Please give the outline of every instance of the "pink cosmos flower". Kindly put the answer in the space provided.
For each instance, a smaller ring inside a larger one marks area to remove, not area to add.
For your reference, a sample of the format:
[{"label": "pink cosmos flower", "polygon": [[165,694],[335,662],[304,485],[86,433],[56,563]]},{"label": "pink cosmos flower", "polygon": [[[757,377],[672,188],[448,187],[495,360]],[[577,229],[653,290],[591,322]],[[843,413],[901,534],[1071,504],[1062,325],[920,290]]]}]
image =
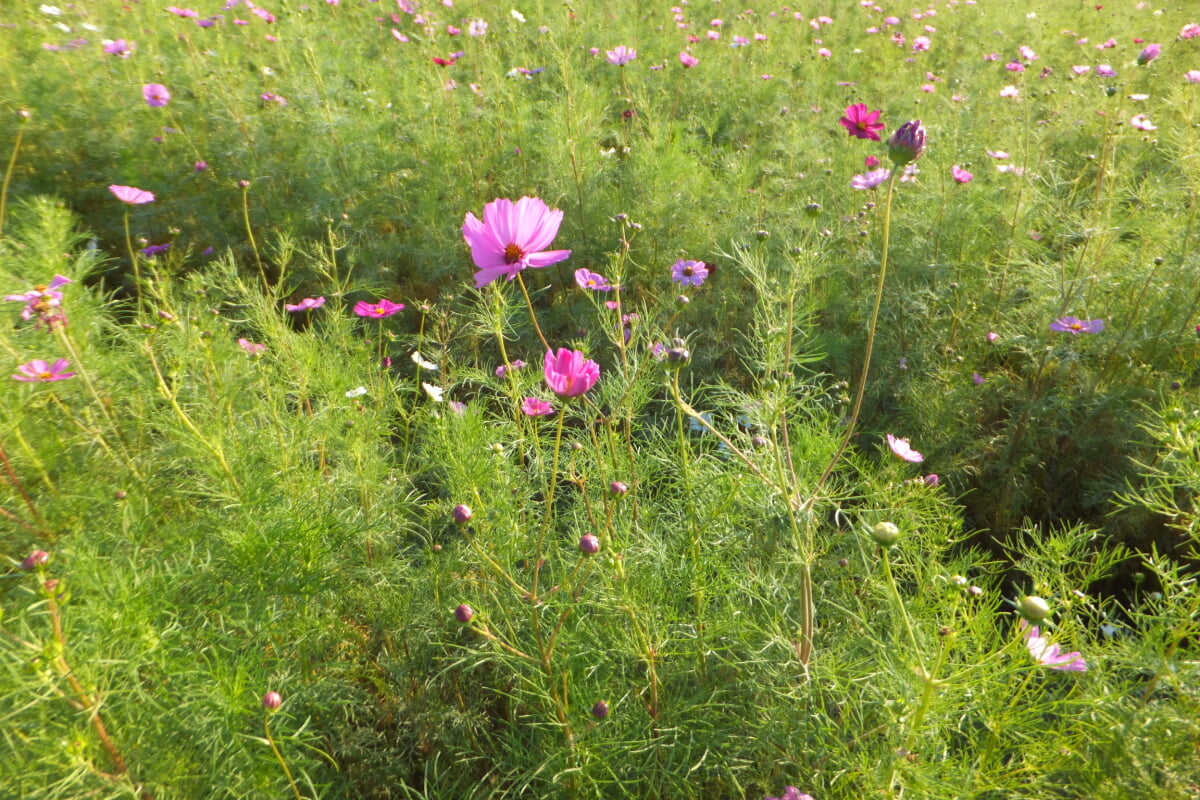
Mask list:
[{"label": "pink cosmos flower", "polygon": [[952,177],[957,183],[964,184],[969,183],[973,178],[973,174],[956,164],[952,166]]},{"label": "pink cosmos flower", "polygon": [[869,111],[866,103],[858,103],[846,107],[844,116],[839,120],[839,124],[846,128],[849,134],[857,138],[875,141],[880,141],[879,131],[884,129],[884,124],[878,121],[881,114],[880,110]]},{"label": "pink cosmos flower", "polygon": [[931,44],[931,39],[926,36],[919,36],[914,38],[912,46],[913,51],[928,51]]},{"label": "pink cosmos flower", "polygon": [[1129,124],[1136,129],[1148,132],[1150,131],[1157,130],[1157,126],[1153,124],[1147,116],[1143,114],[1137,114],[1132,117]]},{"label": "pink cosmos flower", "polygon": [[22,374],[15,374],[11,376],[14,380],[25,382],[50,382],[64,380],[73,377],[76,373],[64,371],[70,366],[69,361],[61,358],[49,365],[45,361],[38,359],[33,360],[25,364],[18,365],[17,370]]},{"label": "pink cosmos flower", "polygon": [[912,449],[907,438],[898,438],[889,433],[886,437],[887,442],[894,455],[902,460],[914,463],[921,463],[924,459],[923,454]]},{"label": "pink cosmos flower", "polygon": [[1109,65],[1105,64],[1101,64],[1096,67],[1096,75],[1103,77],[1116,77],[1116,71]]},{"label": "pink cosmos flower", "polygon": [[986,335],[986,340],[990,343],[996,342],[1000,338],[998,334],[994,332],[990,331]]},{"label": "pink cosmos flower", "polygon": [[1072,67],[1072,72],[1077,76],[1082,76],[1086,75],[1091,71],[1091,67],[1086,65],[1077,65]]},{"label": "pink cosmos flower", "polygon": [[606,55],[607,61],[611,64],[619,66],[623,66],[636,58],[638,52],[634,49],[628,48],[624,45],[620,45],[611,50],[606,51]]},{"label": "pink cosmos flower", "polygon": [[304,298],[297,304],[285,304],[284,309],[291,313],[295,313],[315,309],[324,305],[326,300],[322,295],[315,298]]},{"label": "pink cosmos flower", "polygon": [[533,397],[526,397],[523,403],[521,409],[524,414],[531,417],[544,416],[551,414],[554,410],[550,402]]},{"label": "pink cosmos flower", "polygon": [[134,44],[123,39],[118,39],[109,41],[103,43],[103,51],[108,54],[115,55],[121,58],[128,58],[133,49]]},{"label": "pink cosmos flower", "polygon": [[506,199],[497,199],[485,206],[482,222],[471,213],[467,213],[463,229],[464,238],[471,249],[472,257],[479,270],[475,275],[476,288],[481,288],[502,276],[507,276],[510,281],[523,269],[547,267],[570,257],[571,250],[545,250],[556,236],[563,217],[562,210],[550,210],[542,200],[532,197],[522,197],[516,202]]},{"label": "pink cosmos flower", "polygon": [[544,359],[544,377],[551,390],[561,397],[575,397],[585,393],[597,382],[599,375],[599,365],[594,361],[586,360],[581,352],[561,347],[556,354],[548,350]]},{"label": "pink cosmos flower", "polygon": [[1010,85],[1003,87],[999,94],[1002,97],[1009,97],[1016,98],[1019,92],[1016,86]]},{"label": "pink cosmos flower", "polygon": [[1200,84],[1200,70],[1192,70],[1184,74],[1184,78],[1187,83],[1196,84]]},{"label": "pink cosmos flower", "polygon": [[680,61],[684,68],[690,68],[698,64],[698,58],[685,51],[681,51],[679,54]]},{"label": "pink cosmos flower", "polygon": [[154,194],[134,187],[118,185],[110,185],[108,188],[117,198],[123,202],[135,205],[143,204],[152,202],[156,199]]},{"label": "pink cosmos flower", "polygon": [[784,794],[778,798],[767,796],[763,800],[814,800],[812,796],[808,794],[799,792],[798,788],[790,786],[786,786]]},{"label": "pink cosmos flower", "polygon": [[876,188],[887,180],[891,175],[891,170],[887,168],[882,168],[859,175],[855,175],[851,181],[851,187],[858,190],[864,190]]},{"label": "pink cosmos flower", "polygon": [[1051,322],[1049,327],[1051,331],[1069,333],[1073,335],[1098,333],[1104,330],[1105,324],[1102,319],[1097,319],[1085,321],[1072,316],[1067,316]]},{"label": "pink cosmos flower", "polygon": [[361,301],[356,304],[353,309],[355,314],[361,317],[367,317],[381,319],[395,314],[404,309],[405,305],[396,303],[384,298],[375,303],[369,303],[365,301]]},{"label": "pink cosmos flower", "polygon": [[526,362],[520,359],[516,359],[512,361],[510,367],[502,364],[495,369],[495,375],[500,378],[502,378],[509,372],[510,368],[514,370],[522,368],[526,366]]},{"label": "pink cosmos flower", "polygon": [[38,329],[44,322],[52,331],[55,325],[67,322],[61,308],[63,293],[56,290],[61,286],[72,283],[72,279],[57,274],[48,284],[34,286],[32,290],[24,293],[6,295],[3,300],[27,303],[21,314],[22,319],[27,321],[36,316]]},{"label": "pink cosmos flower", "polygon": [[606,292],[611,290],[612,287],[604,276],[590,271],[584,268],[575,271],[575,279],[580,288]]},{"label": "pink cosmos flower", "polygon": [[1145,65],[1156,59],[1160,54],[1162,49],[1160,44],[1149,44],[1139,54],[1136,60],[1137,65]]},{"label": "pink cosmos flower", "polygon": [[156,83],[152,83],[143,85],[143,95],[146,103],[151,107],[165,107],[169,102],[172,96],[164,85]]},{"label": "pink cosmos flower", "polygon": [[244,338],[238,338],[237,343],[241,349],[249,355],[259,355],[267,349],[265,344],[251,342]]},{"label": "pink cosmos flower", "polygon": [[823,47],[818,49],[817,55],[827,59],[831,58],[832,52],[827,48]]},{"label": "pink cosmos flower", "polygon": [[1179,33],[1178,38],[1186,40],[1200,36],[1200,24],[1192,22],[1184,25]]},{"label": "pink cosmos flower", "polygon": [[[1087,665],[1081,653],[1077,651],[1062,653],[1059,644],[1052,644],[1045,638],[1040,636],[1039,626],[1030,626],[1025,631],[1025,642],[1027,649],[1031,656],[1039,665],[1062,671],[1070,671],[1083,672],[1087,670]],[[1026,622],[1021,619],[1021,627],[1025,629]]]}]

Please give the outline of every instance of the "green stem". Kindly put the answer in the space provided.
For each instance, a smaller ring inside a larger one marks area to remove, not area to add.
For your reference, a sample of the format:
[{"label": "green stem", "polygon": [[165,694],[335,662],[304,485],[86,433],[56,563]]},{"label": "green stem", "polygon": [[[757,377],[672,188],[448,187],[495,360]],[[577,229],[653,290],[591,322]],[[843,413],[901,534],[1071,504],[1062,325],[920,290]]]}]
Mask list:
[{"label": "green stem", "polygon": [[249,215],[248,204],[248,199],[249,181],[243,181],[242,189],[243,211],[243,217],[249,241],[251,245],[264,291],[269,293],[269,287],[265,272],[256,243],[253,233]]},{"label": "green stem", "polygon": [[564,400],[564,404],[560,412],[556,432],[551,470],[549,474],[545,512],[538,536],[534,558],[535,558],[530,602],[534,609],[535,621],[537,613],[536,609],[541,563],[545,537],[553,511],[553,504],[556,486],[556,479],[559,462],[562,435],[567,407]]},{"label": "green stem", "polygon": [[134,273],[135,289],[135,293],[138,303],[139,311],[143,311],[143,301],[141,289],[141,283],[140,268],[138,260],[138,255],[132,245],[129,223],[129,211],[126,207],[124,218],[124,228],[126,243]]},{"label": "green stem", "polygon": [[6,208],[7,195],[16,161],[17,157],[22,141],[24,126],[23,124],[18,127],[12,152],[6,169],[2,187],[0,187],[0,237],[3,236]]},{"label": "green stem", "polygon": [[550,352],[551,348],[541,330],[536,317],[529,294],[520,272],[517,272],[516,278],[525,299],[532,323],[539,339],[546,350]]},{"label": "green stem", "polygon": [[269,717],[264,715],[264,731],[268,742],[276,758],[280,764],[283,770],[291,788],[294,793],[297,800],[303,800],[303,797],[298,788],[290,770],[282,754],[276,744],[271,733],[269,725]]}]

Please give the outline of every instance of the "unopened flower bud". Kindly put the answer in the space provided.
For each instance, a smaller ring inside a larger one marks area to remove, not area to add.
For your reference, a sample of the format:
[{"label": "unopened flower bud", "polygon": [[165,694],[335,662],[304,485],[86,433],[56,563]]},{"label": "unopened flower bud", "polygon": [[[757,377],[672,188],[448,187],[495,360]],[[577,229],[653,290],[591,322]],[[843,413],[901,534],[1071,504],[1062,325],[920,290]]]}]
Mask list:
[{"label": "unopened flower bud", "polygon": [[474,615],[473,609],[468,604],[461,604],[455,609],[454,613],[455,619],[459,622],[465,624],[470,622]]},{"label": "unopened flower bud", "polygon": [[974,597],[978,597],[982,596],[984,592],[982,588],[976,585],[971,585],[968,589],[969,594]]},{"label": "unopened flower bud", "polygon": [[767,446],[769,442],[768,442],[767,438],[761,435],[756,435],[751,438],[751,442],[754,447],[758,448],[762,448]]},{"label": "unopened flower bud", "polygon": [[888,521],[884,521],[875,524],[870,530],[872,538],[881,546],[887,547],[895,543],[899,536],[899,528],[894,524]]},{"label": "unopened flower bud", "polygon": [[593,555],[599,551],[600,547],[599,539],[594,534],[586,534],[579,539],[579,547],[581,552],[586,555]]},{"label": "unopened flower bud", "polygon": [[666,360],[670,365],[680,366],[687,363],[690,359],[690,351],[685,347],[681,346],[677,346],[668,349],[666,353]]},{"label": "unopened flower bud", "polygon": [[592,715],[597,719],[603,719],[608,716],[610,709],[609,704],[605,701],[601,700],[596,702],[593,706],[591,710]]},{"label": "unopened flower bud", "polygon": [[464,504],[459,504],[454,507],[452,514],[454,520],[456,524],[461,525],[465,524],[472,518],[473,514],[472,509],[468,506]]},{"label": "unopened flower bud", "polygon": [[43,550],[36,550],[31,553],[23,560],[21,566],[23,570],[30,571],[44,565],[48,562],[49,556],[48,552]]},{"label": "unopened flower bud", "polygon": [[243,179],[238,181],[238,187],[244,189],[248,188],[250,185],[250,181]]},{"label": "unopened flower bud", "polygon": [[629,488],[627,484],[621,481],[612,481],[609,486],[609,491],[614,495],[619,496],[623,496],[628,493]]},{"label": "unopened flower bud", "polygon": [[1048,603],[1042,597],[1031,595],[1027,595],[1018,602],[1018,609],[1024,618],[1031,623],[1035,624],[1040,622],[1046,618],[1050,613],[1050,608]]},{"label": "unopened flower bud", "polygon": [[273,691],[269,691],[263,695],[261,703],[263,708],[270,712],[276,711],[281,705],[282,699],[279,693]]},{"label": "unopened flower bud", "polygon": [[926,145],[926,131],[919,120],[913,120],[900,125],[888,140],[889,156],[895,166],[900,167],[918,160],[925,151]]}]

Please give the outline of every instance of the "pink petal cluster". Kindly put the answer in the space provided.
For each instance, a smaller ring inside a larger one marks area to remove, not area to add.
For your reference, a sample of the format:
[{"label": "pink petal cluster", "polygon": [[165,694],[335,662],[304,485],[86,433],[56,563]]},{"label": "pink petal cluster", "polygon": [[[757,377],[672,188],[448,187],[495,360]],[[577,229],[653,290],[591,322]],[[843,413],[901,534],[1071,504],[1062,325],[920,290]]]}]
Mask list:
[{"label": "pink petal cluster", "polygon": [[135,187],[118,185],[110,185],[108,188],[117,198],[123,202],[136,205],[148,203],[152,202],[156,199],[153,193],[139,189]]},{"label": "pink petal cluster", "polygon": [[898,438],[889,433],[886,437],[887,442],[894,455],[902,460],[914,463],[921,463],[924,459],[923,454],[912,449],[907,438]]},{"label": "pink petal cluster", "polygon": [[68,379],[74,376],[75,372],[65,372],[70,365],[68,360],[60,358],[52,364],[40,359],[35,359],[25,364],[18,365],[17,369],[20,374],[10,376],[15,380],[25,382],[50,382]]},{"label": "pink petal cluster", "polygon": [[620,45],[611,50],[606,51],[606,57],[608,62],[614,65],[623,66],[637,57],[637,50]]},{"label": "pink petal cluster", "polygon": [[[1039,626],[1030,626],[1025,633],[1025,644],[1031,656],[1039,665],[1062,671],[1083,672],[1087,670],[1087,665],[1081,653],[1077,651],[1062,653],[1060,645],[1048,641],[1045,637],[1041,637]],[[1026,624],[1022,619],[1022,627]]]},{"label": "pink petal cluster", "polygon": [[878,121],[881,114],[880,110],[869,111],[866,103],[857,103],[847,107],[843,117],[838,121],[848,132],[852,136],[879,142],[880,136],[878,132],[884,129],[884,124]]},{"label": "pink petal cluster", "polygon": [[324,305],[326,300],[322,295],[315,298],[310,297],[302,299],[298,304],[285,304],[284,309],[289,312],[294,313],[315,309]]},{"label": "pink petal cluster", "polygon": [[152,107],[165,107],[169,102],[172,96],[164,85],[156,83],[152,83],[143,85],[143,95],[146,103]]},{"label": "pink petal cluster", "polygon": [[549,209],[541,199],[532,197],[523,197],[515,202],[508,199],[497,199],[485,206],[482,222],[471,213],[467,213],[463,228],[464,238],[471,249],[472,257],[479,270],[475,275],[476,287],[481,288],[502,276],[512,280],[518,272],[527,268],[541,268],[560,262],[570,256],[571,250],[546,250],[556,236],[563,217],[563,211]]},{"label": "pink petal cluster", "polygon": [[586,393],[599,379],[599,366],[596,362],[585,359],[581,352],[561,347],[556,354],[548,349],[544,359],[544,377],[550,389],[560,397],[575,397]]},{"label": "pink petal cluster", "polygon": [[531,417],[544,416],[551,414],[554,410],[550,402],[533,397],[526,397],[523,403],[521,409],[524,414]]},{"label": "pink petal cluster", "polygon": [[369,303],[365,301],[361,301],[356,304],[353,309],[355,314],[362,317],[367,317],[380,319],[394,315],[405,308],[404,304],[395,303],[385,298],[384,298],[375,303]]}]

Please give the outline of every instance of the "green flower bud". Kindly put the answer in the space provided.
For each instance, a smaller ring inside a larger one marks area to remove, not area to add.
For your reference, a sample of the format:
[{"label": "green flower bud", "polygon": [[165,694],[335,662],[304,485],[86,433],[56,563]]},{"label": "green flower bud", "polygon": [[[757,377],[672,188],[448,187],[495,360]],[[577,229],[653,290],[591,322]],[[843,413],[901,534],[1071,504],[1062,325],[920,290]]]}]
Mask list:
[{"label": "green flower bud", "polygon": [[1024,618],[1031,623],[1036,624],[1044,620],[1050,613],[1050,606],[1044,599],[1038,596],[1028,595],[1020,599],[1018,605],[1018,609]]},{"label": "green flower bud", "polygon": [[899,530],[897,526],[892,523],[887,521],[883,521],[875,524],[870,530],[871,536],[880,546],[887,547],[895,543],[899,537]]}]

